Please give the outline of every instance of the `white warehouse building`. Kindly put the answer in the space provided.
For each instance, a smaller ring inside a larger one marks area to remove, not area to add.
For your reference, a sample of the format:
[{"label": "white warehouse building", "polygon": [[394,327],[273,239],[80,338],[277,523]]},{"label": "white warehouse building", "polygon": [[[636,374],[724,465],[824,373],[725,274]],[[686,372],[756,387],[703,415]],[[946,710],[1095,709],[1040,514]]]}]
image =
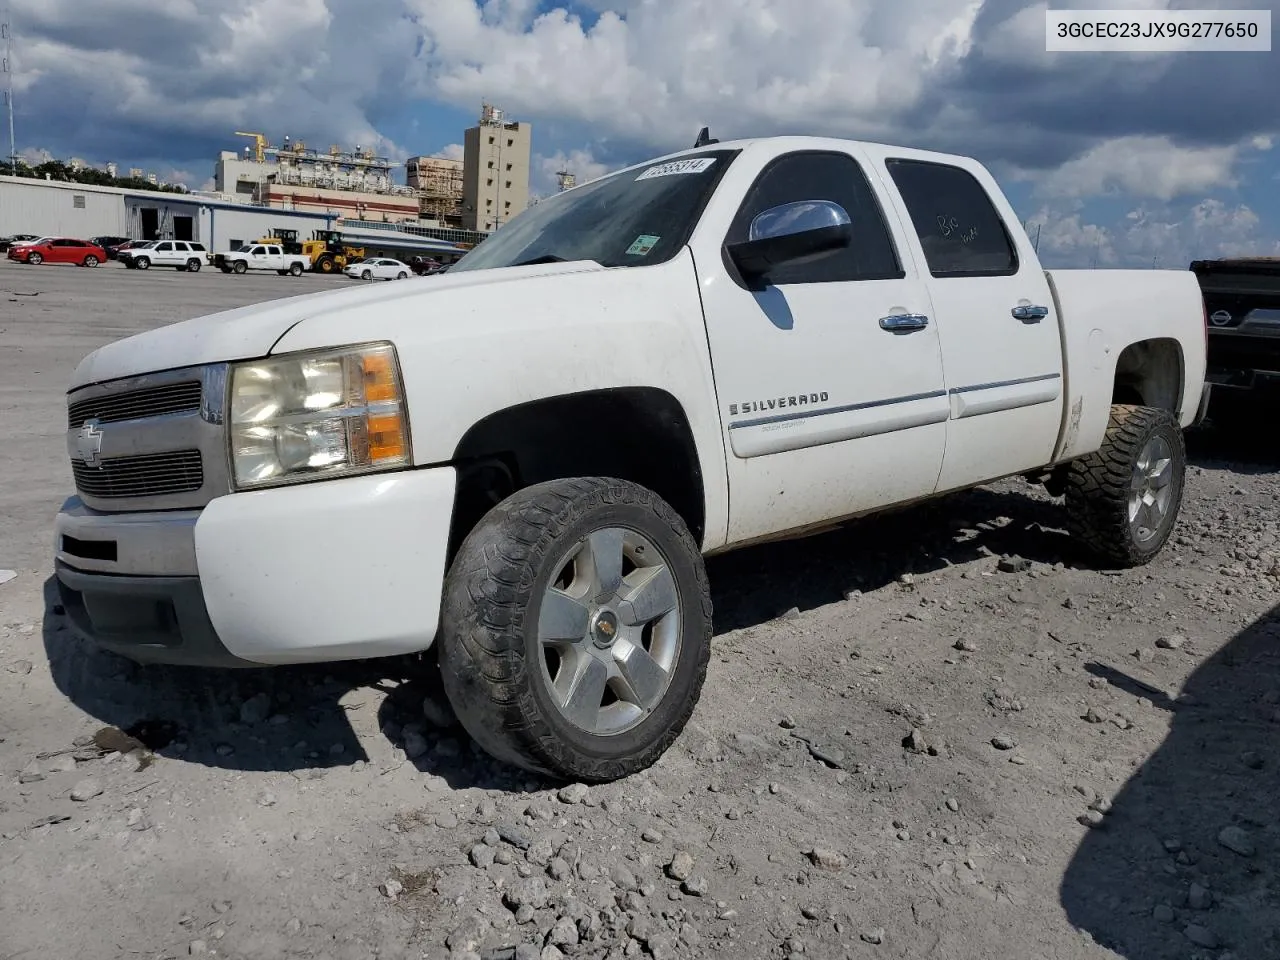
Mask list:
[{"label": "white warehouse building", "polygon": [[[148,191],[0,176],[0,237],[24,233],[75,237],[120,236],[139,240],[168,239],[201,241],[209,251],[225,251],[271,234],[275,230],[295,230],[301,239],[310,239],[315,230],[344,229],[341,212],[307,213],[247,205],[203,195]],[[396,233],[395,238],[415,244],[423,253],[463,253],[464,249],[445,241]],[[374,246],[381,231],[361,229],[366,242]]]}]

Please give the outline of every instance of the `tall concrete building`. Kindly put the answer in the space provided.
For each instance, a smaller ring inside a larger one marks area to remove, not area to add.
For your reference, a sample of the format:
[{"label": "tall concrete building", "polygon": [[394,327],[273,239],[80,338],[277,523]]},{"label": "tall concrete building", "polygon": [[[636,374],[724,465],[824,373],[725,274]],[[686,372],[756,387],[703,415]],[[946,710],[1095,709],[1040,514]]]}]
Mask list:
[{"label": "tall concrete building", "polygon": [[527,123],[505,121],[501,110],[485,103],[479,125],[465,131],[462,221],[464,229],[488,232],[495,230],[528,207],[532,135],[532,126]]}]

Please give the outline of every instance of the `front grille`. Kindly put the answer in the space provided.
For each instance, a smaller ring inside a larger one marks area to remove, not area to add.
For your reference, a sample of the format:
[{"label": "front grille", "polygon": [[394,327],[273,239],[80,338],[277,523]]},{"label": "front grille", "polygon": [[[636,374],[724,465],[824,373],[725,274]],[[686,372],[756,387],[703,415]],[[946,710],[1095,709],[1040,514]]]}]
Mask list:
[{"label": "front grille", "polygon": [[69,428],[77,429],[87,420],[94,419],[101,423],[119,422],[157,416],[199,411],[201,400],[201,383],[196,380],[158,386],[71,402],[69,406]]},{"label": "front grille", "polygon": [[77,489],[84,495],[103,499],[133,497],[153,497],[194,492],[200,490],[204,482],[201,453],[197,450],[187,450],[107,459],[94,466],[88,466],[76,459],[71,462]]}]

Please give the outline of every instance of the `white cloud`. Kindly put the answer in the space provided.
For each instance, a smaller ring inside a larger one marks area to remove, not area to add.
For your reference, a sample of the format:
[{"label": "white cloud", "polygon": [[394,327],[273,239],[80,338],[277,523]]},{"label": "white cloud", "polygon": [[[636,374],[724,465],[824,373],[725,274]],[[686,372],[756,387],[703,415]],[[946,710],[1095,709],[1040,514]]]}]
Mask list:
[{"label": "white cloud", "polygon": [[1104,141],[1037,180],[1035,193],[1042,197],[1085,198],[1119,193],[1138,198],[1150,198],[1166,201],[1190,194],[1202,194],[1210,189],[1235,186],[1234,169],[1240,153],[1238,146],[1212,147],[1184,147],[1176,145],[1167,137],[1129,136]]},{"label": "white cloud", "polygon": [[1261,151],[1267,151],[1271,150],[1274,144],[1274,140],[1272,136],[1268,135],[1259,135],[1252,138],[1251,144],[1254,149]]},{"label": "white cloud", "polygon": [[1041,225],[1039,250],[1041,258],[1049,267],[1140,267],[1185,268],[1192,260],[1239,256],[1271,256],[1280,254],[1280,241],[1267,234],[1256,212],[1244,204],[1230,205],[1211,197],[1181,208],[1134,208],[1118,222],[1109,226],[1086,222],[1079,212],[1059,213],[1044,207],[1031,220],[1030,232],[1035,235],[1037,223]]},{"label": "white cloud", "polygon": [[464,159],[465,149],[462,144],[452,143],[446,146],[431,156],[437,158],[460,161]]},{"label": "white cloud", "polygon": [[558,175],[563,171],[574,175],[579,185],[604,175],[615,169],[620,169],[622,165],[609,165],[596,160],[590,151],[579,149],[567,152],[559,151],[549,155],[537,154],[532,159],[531,191],[540,195],[546,195],[558,191]]}]

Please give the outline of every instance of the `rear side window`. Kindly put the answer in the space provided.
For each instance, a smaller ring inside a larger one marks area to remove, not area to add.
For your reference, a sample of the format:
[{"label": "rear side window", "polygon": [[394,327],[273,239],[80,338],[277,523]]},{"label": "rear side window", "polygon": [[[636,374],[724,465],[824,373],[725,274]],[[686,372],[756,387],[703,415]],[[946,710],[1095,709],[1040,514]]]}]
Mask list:
[{"label": "rear side window", "polygon": [[1019,264],[1015,249],[1004,224],[982,185],[966,170],[950,165],[925,161],[890,159],[886,166],[906,205],[924,252],[932,276],[936,278],[1007,276],[1017,273]]},{"label": "rear side window", "polygon": [[849,247],[832,251],[814,260],[782,267],[770,272],[769,282],[775,285],[804,283],[899,279],[905,276],[877,199],[858,163],[846,153],[817,151],[787,154],[771,162],[760,175],[748,193],[731,227],[726,242],[731,243],[748,240],[751,222],[762,212],[785,203],[810,200],[825,200],[837,203],[849,214],[853,231],[853,241]]}]

